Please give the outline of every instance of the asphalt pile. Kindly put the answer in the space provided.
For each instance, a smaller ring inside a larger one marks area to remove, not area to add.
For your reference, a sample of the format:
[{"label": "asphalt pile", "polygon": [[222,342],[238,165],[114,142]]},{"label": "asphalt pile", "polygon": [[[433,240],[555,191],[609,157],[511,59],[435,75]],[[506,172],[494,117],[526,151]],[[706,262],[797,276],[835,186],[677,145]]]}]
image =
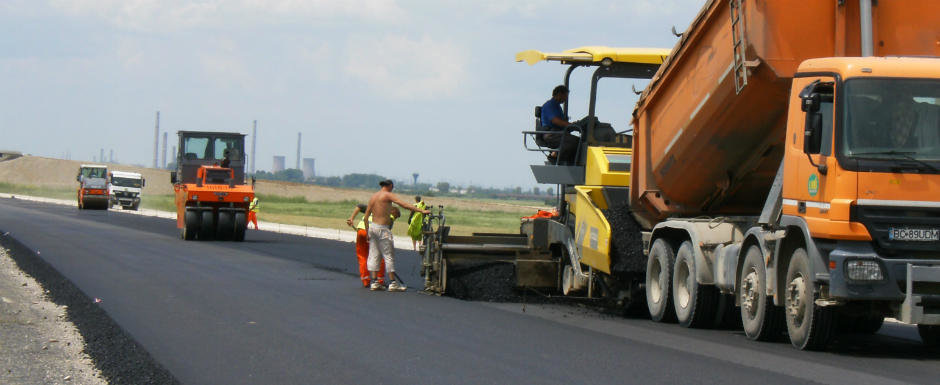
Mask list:
[{"label": "asphalt pile", "polygon": [[630,212],[629,206],[623,205],[605,210],[603,212],[612,229],[611,240],[611,255],[612,263],[611,270],[615,273],[638,273],[646,271],[647,257],[643,254],[642,229]]},{"label": "asphalt pile", "polygon": [[11,237],[0,237],[0,245],[10,250],[10,256],[22,271],[35,279],[48,293],[49,299],[58,305],[66,307],[66,319],[74,324],[86,342],[85,351],[110,384],[179,384],[172,374],[156,362],[142,346],[134,340],[118,325],[90,298],[52,267],[35,252]]},{"label": "asphalt pile", "polygon": [[470,262],[458,263],[450,262],[448,266],[448,280],[445,294],[464,300],[486,301],[493,302],[517,302],[522,300],[523,293],[514,289],[515,282],[514,273],[515,265],[508,263],[494,262],[476,263]]}]

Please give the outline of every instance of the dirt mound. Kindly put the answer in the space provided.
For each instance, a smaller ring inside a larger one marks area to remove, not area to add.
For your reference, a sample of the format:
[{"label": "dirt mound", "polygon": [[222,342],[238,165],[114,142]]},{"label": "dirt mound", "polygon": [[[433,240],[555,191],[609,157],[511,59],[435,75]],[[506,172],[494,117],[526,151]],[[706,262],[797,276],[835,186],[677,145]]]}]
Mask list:
[{"label": "dirt mound", "polygon": [[25,156],[0,163],[0,181],[15,184],[41,187],[64,188],[77,188],[77,183],[75,179],[81,164],[105,164],[112,170],[140,173],[146,180],[146,185],[143,190],[143,195],[161,195],[173,193],[169,171],[118,164],[108,163],[96,163],[84,161],[68,160],[30,156]]}]

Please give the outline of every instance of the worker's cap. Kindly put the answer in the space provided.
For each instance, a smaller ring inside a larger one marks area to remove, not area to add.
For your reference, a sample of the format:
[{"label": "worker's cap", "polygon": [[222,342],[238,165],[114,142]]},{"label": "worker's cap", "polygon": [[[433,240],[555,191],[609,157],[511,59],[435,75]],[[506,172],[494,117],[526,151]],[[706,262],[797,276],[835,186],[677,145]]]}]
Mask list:
[{"label": "worker's cap", "polygon": [[378,182],[381,187],[389,186],[393,186],[394,184],[392,180],[388,179]]}]

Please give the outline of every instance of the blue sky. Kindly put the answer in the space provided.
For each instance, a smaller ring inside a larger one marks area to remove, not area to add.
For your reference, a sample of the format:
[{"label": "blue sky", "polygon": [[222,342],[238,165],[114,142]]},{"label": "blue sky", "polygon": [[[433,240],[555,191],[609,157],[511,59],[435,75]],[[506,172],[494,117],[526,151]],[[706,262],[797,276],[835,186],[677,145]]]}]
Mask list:
[{"label": "blue sky", "polygon": [[[2,0],[0,10],[0,149],[17,150],[36,155],[91,160],[102,147],[122,163],[151,165],[154,111],[161,110],[161,130],[170,132],[171,146],[177,130],[237,131],[250,135],[252,120],[259,120],[257,169],[270,170],[273,155],[286,155],[288,168],[295,164],[297,132],[303,133],[303,157],[315,158],[320,176],[364,171],[408,181],[412,172],[421,173],[420,181],[491,186],[536,186],[527,165],[542,161],[540,155],[523,151],[520,131],[533,128],[532,108],[549,99],[551,88],[561,82],[564,68],[556,63],[525,64],[513,62],[515,52],[530,49],[556,51],[587,45],[672,48],[676,41],[669,28],[685,29],[705,0],[566,1],[220,0],[185,1],[171,0]],[[635,98],[630,86],[645,87],[645,83],[620,80],[600,84],[598,116],[619,131],[627,129]],[[574,75],[571,99],[571,116],[576,119],[586,114],[589,76],[586,71]]]}]

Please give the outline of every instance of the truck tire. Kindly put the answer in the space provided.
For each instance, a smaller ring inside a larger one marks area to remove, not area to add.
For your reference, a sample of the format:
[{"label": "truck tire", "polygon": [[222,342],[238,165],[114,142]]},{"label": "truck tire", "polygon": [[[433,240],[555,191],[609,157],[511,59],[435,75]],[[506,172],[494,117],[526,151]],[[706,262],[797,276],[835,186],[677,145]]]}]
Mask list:
[{"label": "truck tire", "polygon": [[245,212],[236,212],[234,218],[234,239],[239,242],[244,241],[247,227],[247,218]]},{"label": "truck tire", "polygon": [[940,347],[940,325],[930,325],[918,324],[918,332],[922,340],[923,344],[935,348]]},{"label": "truck tire", "polygon": [[716,287],[708,285],[702,285],[697,282],[692,242],[684,240],[676,253],[672,279],[672,297],[677,320],[681,327],[696,328],[710,327],[714,320],[719,293]]},{"label": "truck tire", "polygon": [[671,245],[663,239],[659,238],[655,240],[650,250],[646,270],[646,293],[647,305],[651,319],[657,322],[675,322],[676,316],[670,292],[672,287],[672,272],[675,262],[675,253]]},{"label": "truck tire", "polygon": [[219,211],[216,231],[216,237],[220,240],[226,241],[234,239],[235,225],[234,216],[232,212],[228,211]]},{"label": "truck tire", "polygon": [[792,254],[788,266],[784,290],[786,323],[789,336],[792,345],[801,350],[819,350],[825,348],[829,341],[834,327],[834,309],[827,307],[822,307],[815,304],[816,298],[814,280],[809,258],[804,248],[797,248]]},{"label": "truck tire", "polygon": [[216,225],[214,216],[212,210],[206,210],[201,212],[201,217],[199,235],[199,240],[211,240],[214,236],[214,232]]},{"label": "truck tire", "polygon": [[184,210],[184,225],[181,231],[181,237],[185,240],[195,240],[200,224],[200,218],[198,212],[190,210]]},{"label": "truck tire", "polygon": [[766,292],[766,271],[761,250],[756,246],[751,246],[747,251],[737,287],[740,303],[742,326],[748,339],[762,341],[767,341],[779,338],[782,329],[784,318],[781,309],[775,306]]}]

